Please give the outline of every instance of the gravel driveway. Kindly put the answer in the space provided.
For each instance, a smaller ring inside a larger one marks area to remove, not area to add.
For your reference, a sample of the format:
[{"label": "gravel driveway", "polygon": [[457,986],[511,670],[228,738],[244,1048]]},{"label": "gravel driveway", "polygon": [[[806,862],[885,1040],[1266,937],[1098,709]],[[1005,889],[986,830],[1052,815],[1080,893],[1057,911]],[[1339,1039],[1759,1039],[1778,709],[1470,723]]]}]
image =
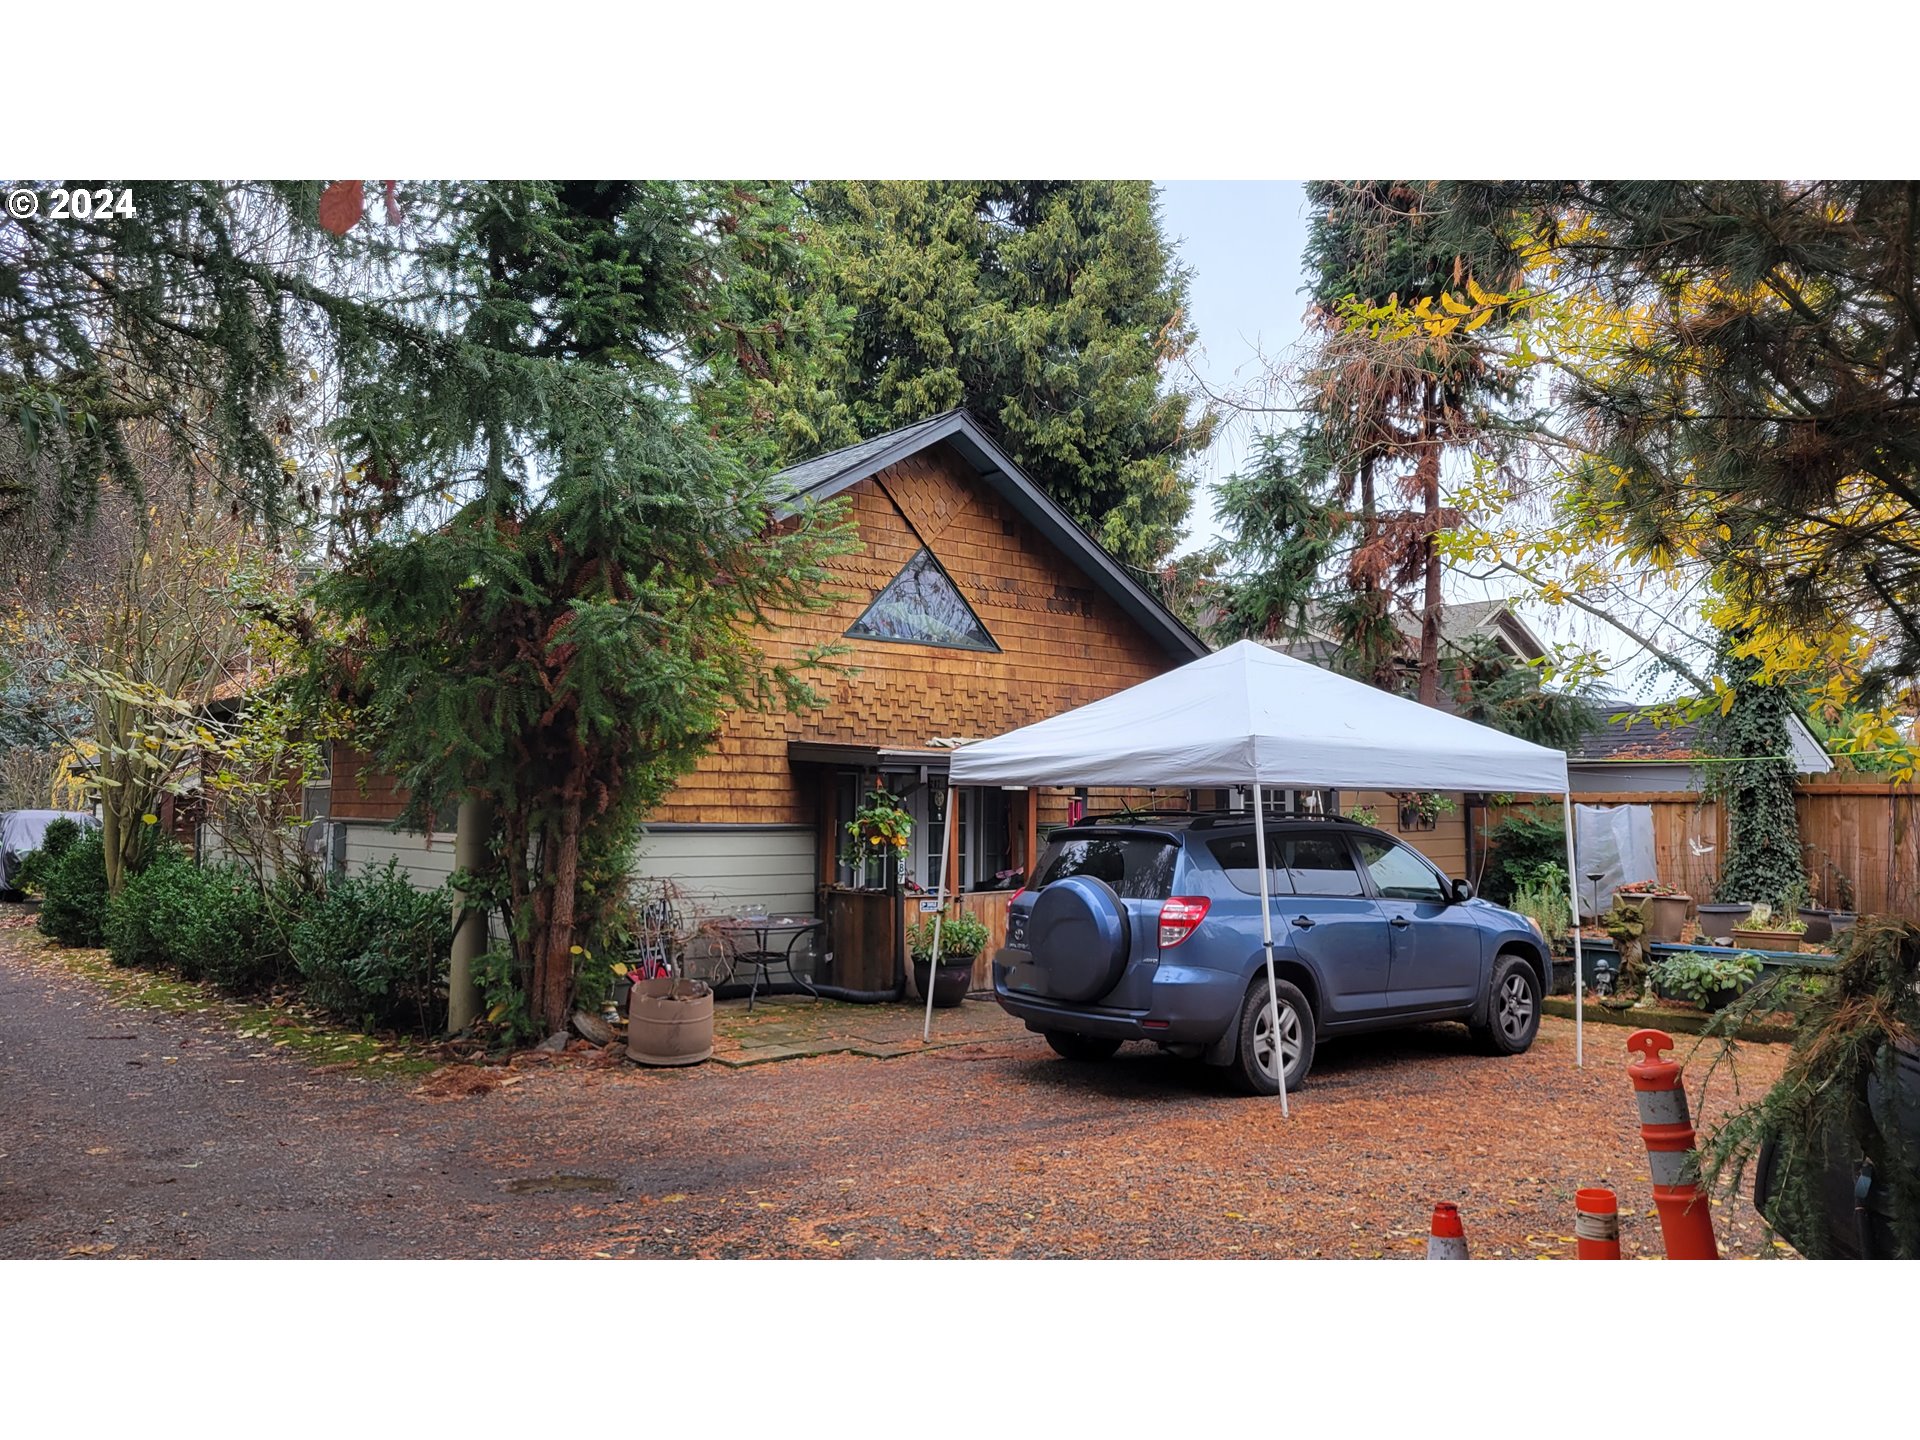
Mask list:
[{"label": "gravel driveway", "polygon": [[[1618,1030],[1590,1028],[1587,1069],[1572,1068],[1572,1023],[1550,1018],[1529,1055],[1506,1061],[1475,1056],[1459,1027],[1441,1026],[1325,1046],[1288,1122],[1275,1101],[1240,1098],[1214,1072],[1133,1046],[1105,1065],[1072,1065],[1026,1034],[885,1060],[842,1054],[733,1068],[648,1072],[598,1054],[502,1068],[449,1067],[422,1081],[321,1072],[207,1018],[116,1004],[17,930],[0,932],[0,1257],[973,1256],[1058,1257],[1420,1256],[1433,1200],[1459,1202],[1475,1256],[1569,1256],[1575,1186],[1610,1183],[1620,1192],[1625,1253],[1660,1253]],[[1750,1256],[1770,1248],[1744,1200],[1717,1208],[1723,1247]],[[1748,1047],[1740,1075],[1749,1096],[1778,1072],[1783,1046]],[[1730,1096],[1717,1078],[1709,1114]]]}]

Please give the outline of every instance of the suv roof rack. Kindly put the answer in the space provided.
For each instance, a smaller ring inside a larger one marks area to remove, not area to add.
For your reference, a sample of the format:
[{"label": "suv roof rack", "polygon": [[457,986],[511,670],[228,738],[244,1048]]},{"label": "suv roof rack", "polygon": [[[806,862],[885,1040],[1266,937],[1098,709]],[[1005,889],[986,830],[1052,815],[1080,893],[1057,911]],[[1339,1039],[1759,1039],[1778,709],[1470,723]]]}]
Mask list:
[{"label": "suv roof rack", "polygon": [[[1250,823],[1254,817],[1251,809],[1231,810],[1126,810],[1085,815],[1072,826],[1179,821],[1187,822],[1188,828],[1210,828],[1225,823]],[[1268,809],[1265,813],[1268,820],[1311,821],[1356,825],[1360,823],[1344,815],[1319,811],[1281,811]]]}]

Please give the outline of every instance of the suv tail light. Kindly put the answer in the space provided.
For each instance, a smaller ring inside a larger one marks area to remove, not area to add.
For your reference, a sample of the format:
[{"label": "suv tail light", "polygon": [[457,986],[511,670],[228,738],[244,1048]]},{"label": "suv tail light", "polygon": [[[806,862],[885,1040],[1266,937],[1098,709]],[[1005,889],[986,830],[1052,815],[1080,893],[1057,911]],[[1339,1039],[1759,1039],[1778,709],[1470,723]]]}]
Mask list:
[{"label": "suv tail light", "polygon": [[1010,896],[1006,903],[1007,908],[1010,910],[1015,901],[1024,893],[1027,887],[1023,885]]},{"label": "suv tail light", "polygon": [[1164,902],[1159,918],[1159,948],[1164,950],[1177,946],[1186,940],[1200,924],[1210,909],[1210,900],[1203,897],[1172,897]]}]

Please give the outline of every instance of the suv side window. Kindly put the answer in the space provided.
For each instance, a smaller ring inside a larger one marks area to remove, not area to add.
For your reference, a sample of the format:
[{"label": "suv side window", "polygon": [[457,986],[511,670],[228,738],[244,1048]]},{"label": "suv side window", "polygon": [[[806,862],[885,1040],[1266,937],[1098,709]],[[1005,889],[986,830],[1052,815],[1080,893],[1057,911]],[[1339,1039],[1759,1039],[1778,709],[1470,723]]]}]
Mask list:
[{"label": "suv side window", "polygon": [[1298,894],[1338,897],[1361,897],[1365,891],[1344,837],[1336,835],[1291,838],[1287,841],[1288,853],[1287,865],[1293,891]]},{"label": "suv side window", "polygon": [[1378,893],[1382,898],[1421,901],[1446,901],[1449,897],[1447,888],[1432,865],[1407,847],[1388,840],[1365,836],[1358,839],[1361,856]]},{"label": "suv side window", "polygon": [[[1234,886],[1247,894],[1259,896],[1260,890],[1255,836],[1249,833],[1241,836],[1223,838],[1209,842],[1208,849]],[[1293,886],[1284,865],[1286,854],[1286,839],[1270,829],[1266,837],[1268,868],[1268,891],[1270,895],[1287,895],[1293,893]]]}]

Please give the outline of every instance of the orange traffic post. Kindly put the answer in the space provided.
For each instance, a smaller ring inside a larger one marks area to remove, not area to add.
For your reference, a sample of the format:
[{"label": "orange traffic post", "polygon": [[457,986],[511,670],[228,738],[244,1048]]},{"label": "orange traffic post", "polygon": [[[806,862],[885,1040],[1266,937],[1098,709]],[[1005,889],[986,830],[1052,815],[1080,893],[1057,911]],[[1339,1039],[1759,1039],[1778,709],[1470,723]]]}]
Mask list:
[{"label": "orange traffic post", "polygon": [[1431,1260],[1465,1260],[1469,1258],[1468,1247],[1457,1205],[1450,1202],[1438,1202],[1433,1209],[1426,1259]]},{"label": "orange traffic post", "polygon": [[1636,1056],[1626,1069],[1634,1087],[1643,1140],[1648,1150],[1655,1202],[1662,1229],[1663,1246],[1669,1259],[1719,1259],[1707,1197],[1687,1176],[1689,1158],[1697,1144],[1682,1083],[1682,1065],[1658,1057],[1675,1046],[1673,1038],[1660,1030],[1645,1029],[1634,1032],[1625,1044]]},{"label": "orange traffic post", "polygon": [[1619,1260],[1621,1256],[1617,1198],[1612,1189],[1594,1187],[1577,1189],[1576,1194],[1576,1258],[1580,1260]]}]

